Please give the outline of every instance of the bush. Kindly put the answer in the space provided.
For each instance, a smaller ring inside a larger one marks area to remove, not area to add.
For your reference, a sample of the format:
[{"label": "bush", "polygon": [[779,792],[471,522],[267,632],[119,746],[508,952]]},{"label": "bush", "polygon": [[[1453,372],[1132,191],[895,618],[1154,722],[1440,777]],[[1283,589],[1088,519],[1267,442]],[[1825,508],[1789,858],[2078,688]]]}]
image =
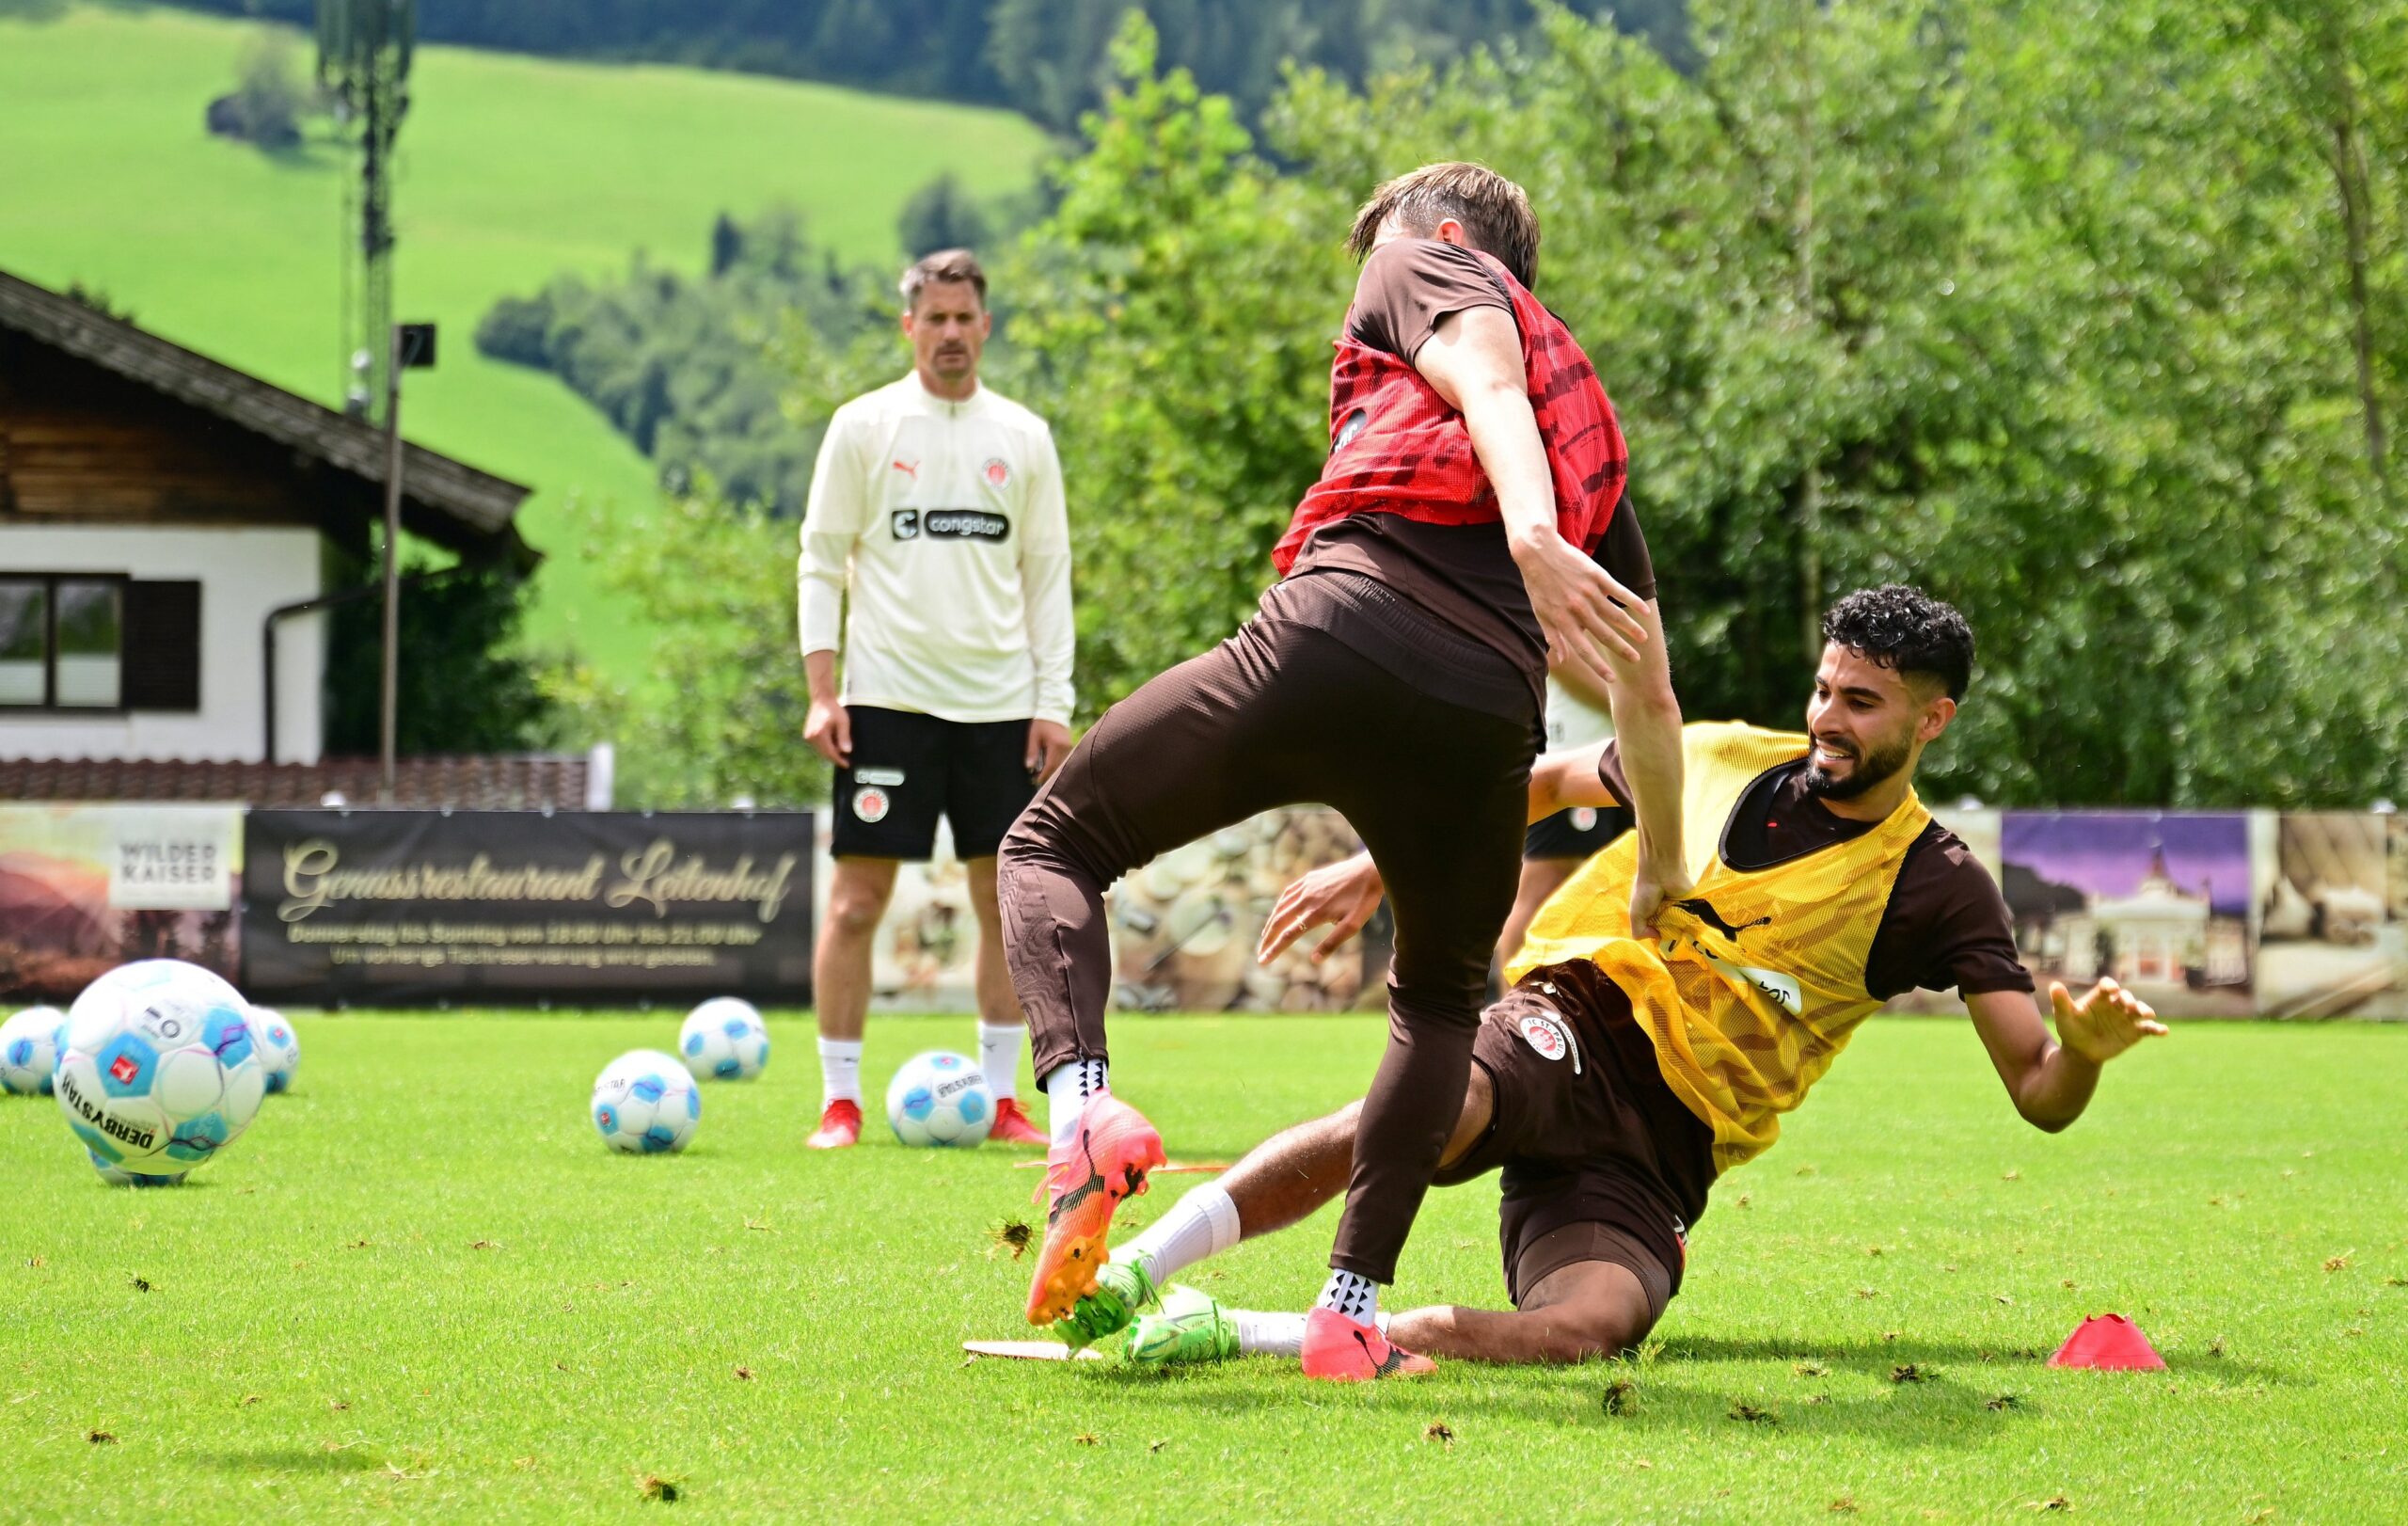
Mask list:
[{"label": "bush", "polygon": [[[400,755],[522,752],[543,744],[555,731],[552,705],[516,643],[531,585],[498,567],[472,565],[401,589],[399,638],[404,658],[398,676],[396,750]],[[380,748],[382,600],[372,596],[338,606],[330,612],[325,678],[325,747],[330,755],[374,755]],[[405,577],[428,570],[405,564]]]},{"label": "bush", "polygon": [[293,35],[282,27],[267,26],[256,32],[243,53],[236,90],[211,103],[206,118],[211,133],[238,137],[263,149],[279,150],[296,147],[302,139],[301,120],[316,109],[316,99],[298,70]]},{"label": "bush", "polygon": [[496,359],[540,369],[550,369],[549,333],[553,319],[553,306],[547,293],[529,298],[500,297],[479,324],[474,340],[480,353]]}]

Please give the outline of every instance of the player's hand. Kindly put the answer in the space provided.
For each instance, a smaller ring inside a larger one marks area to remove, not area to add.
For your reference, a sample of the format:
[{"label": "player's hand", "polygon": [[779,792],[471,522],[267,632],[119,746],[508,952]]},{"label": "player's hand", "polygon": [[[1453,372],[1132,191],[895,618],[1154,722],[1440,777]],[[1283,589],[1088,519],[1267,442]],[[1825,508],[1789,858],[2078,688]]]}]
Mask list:
[{"label": "player's hand", "polygon": [[1638,662],[1640,646],[1647,641],[1646,628],[1635,612],[1644,602],[1560,535],[1552,533],[1513,544],[1513,552],[1537,619],[1547,641],[1549,662],[1571,668],[1597,689],[1608,689],[1613,676],[1598,652],[1599,646],[1626,662]]},{"label": "player's hand", "polygon": [[1070,752],[1072,744],[1069,728],[1060,723],[1039,718],[1031,721],[1027,739],[1025,765],[1032,778],[1041,786],[1058,770]]},{"label": "player's hand", "polygon": [[2149,1036],[2165,1036],[2169,1030],[2155,1019],[2153,1009],[2113,979],[2101,979],[2078,1000],[2071,996],[2065,983],[2052,982],[2050,993],[2059,1042],[2076,1056],[2094,1064],[2103,1064]]},{"label": "player's hand", "polygon": [[1694,882],[1684,867],[1653,866],[1642,856],[1635,872],[1630,910],[1631,923],[1635,935],[1656,934],[1656,919],[1665,906],[1688,897],[1694,889]]},{"label": "player's hand", "polygon": [[840,704],[814,698],[810,703],[803,730],[804,740],[824,757],[838,767],[849,767],[850,731],[848,711]]},{"label": "player's hand", "polygon": [[1313,927],[1327,925],[1332,929],[1314,947],[1309,957],[1316,965],[1357,933],[1376,911],[1385,893],[1384,883],[1368,852],[1309,872],[1291,883],[1281,895],[1264,927],[1258,945],[1257,960],[1266,965]]}]

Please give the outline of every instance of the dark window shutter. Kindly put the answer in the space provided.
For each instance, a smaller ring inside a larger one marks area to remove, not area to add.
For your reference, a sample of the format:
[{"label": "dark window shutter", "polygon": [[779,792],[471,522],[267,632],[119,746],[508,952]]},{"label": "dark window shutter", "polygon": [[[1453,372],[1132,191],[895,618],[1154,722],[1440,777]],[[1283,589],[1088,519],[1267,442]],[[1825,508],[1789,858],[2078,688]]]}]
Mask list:
[{"label": "dark window shutter", "polygon": [[182,580],[137,580],[127,583],[123,630],[122,703],[128,710],[197,712],[200,707],[200,582]]}]

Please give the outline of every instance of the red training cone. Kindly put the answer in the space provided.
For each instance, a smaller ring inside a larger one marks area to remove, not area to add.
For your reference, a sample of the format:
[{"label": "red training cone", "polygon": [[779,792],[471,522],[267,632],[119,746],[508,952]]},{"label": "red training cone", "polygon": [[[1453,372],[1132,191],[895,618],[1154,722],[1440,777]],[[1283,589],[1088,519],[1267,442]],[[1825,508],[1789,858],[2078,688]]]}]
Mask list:
[{"label": "red training cone", "polygon": [[2166,1364],[2142,1331],[2126,1317],[2115,1312],[2086,1318],[2049,1360],[2049,1367],[2124,1371],[2163,1370]]}]

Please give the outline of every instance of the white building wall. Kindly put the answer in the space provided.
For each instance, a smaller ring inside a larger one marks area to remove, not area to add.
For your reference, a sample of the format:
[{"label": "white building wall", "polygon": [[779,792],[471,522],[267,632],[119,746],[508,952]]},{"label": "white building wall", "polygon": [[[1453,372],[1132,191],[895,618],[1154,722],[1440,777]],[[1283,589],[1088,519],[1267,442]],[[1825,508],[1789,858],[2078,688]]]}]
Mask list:
[{"label": "white building wall", "polygon": [[[262,633],[265,615],[278,606],[315,596],[321,592],[321,536],[315,529],[117,526],[28,526],[0,525],[0,572],[95,573],[201,581],[200,710],[191,714],[143,712],[86,717],[0,712],[0,757],[40,759],[119,758],[257,762],[261,756],[264,725]],[[314,612],[283,620],[277,632],[277,761],[316,762],[321,753],[325,616]]]}]

